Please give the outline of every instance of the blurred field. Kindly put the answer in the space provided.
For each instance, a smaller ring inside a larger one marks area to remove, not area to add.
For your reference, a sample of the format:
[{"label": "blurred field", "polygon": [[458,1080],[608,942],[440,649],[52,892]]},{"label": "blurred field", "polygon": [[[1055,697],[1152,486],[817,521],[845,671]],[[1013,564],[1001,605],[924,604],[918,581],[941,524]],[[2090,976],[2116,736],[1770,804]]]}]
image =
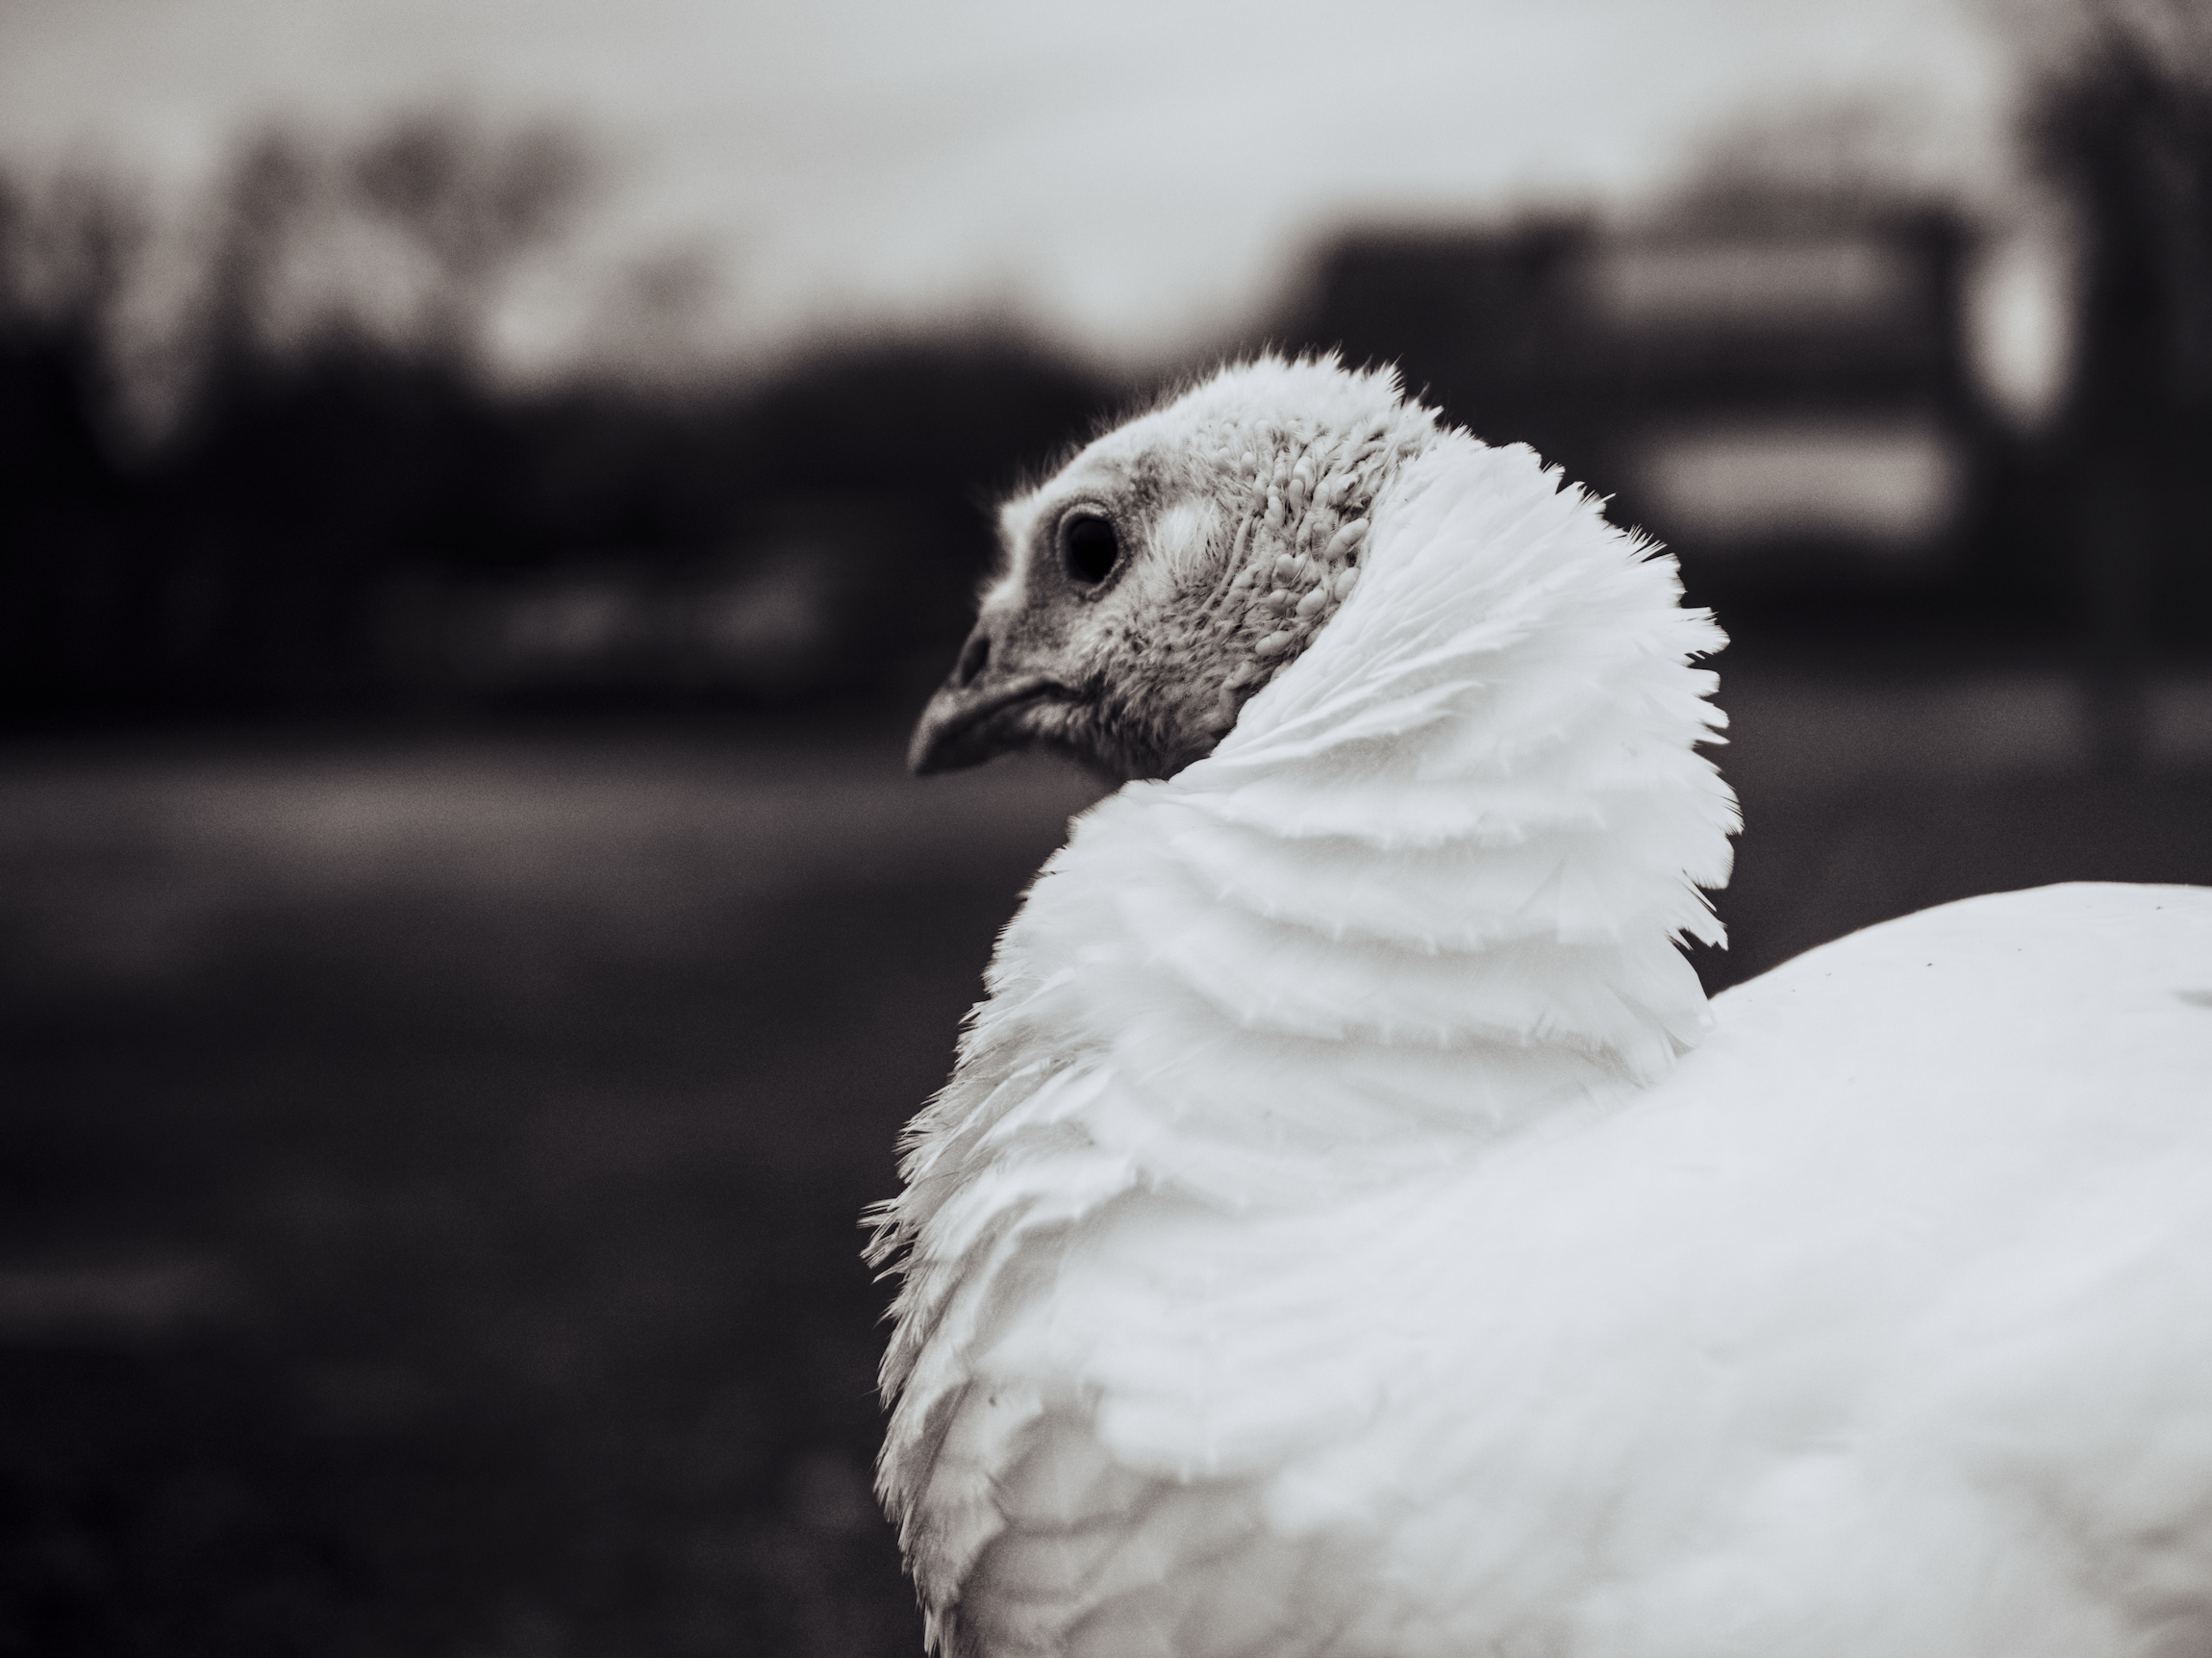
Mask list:
[{"label": "blurred field", "polygon": [[943,1078],[958,1020],[1012,896],[1090,794],[1053,768],[1010,769],[925,791],[902,784],[896,743],[570,733],[411,743],[252,741],[14,755],[6,786],[7,1196],[0,1275],[0,1453],[8,1497],[0,1562],[0,1651],[125,1653],[842,1653],[916,1651],[919,1628],[867,1490],[879,1294],[857,1258],[861,1206],[891,1192],[897,1126]]},{"label": "blurred field", "polygon": [[[885,1655],[918,1651],[918,1622],[867,1490],[882,1293],[858,1262],[860,1208],[892,1191],[897,1126],[941,1081],[993,934],[1093,786],[1042,760],[910,784],[892,729],[572,726],[435,735],[380,733],[18,743],[0,757],[0,921],[6,942],[0,1088],[0,1653]],[[2201,683],[2158,689],[2145,770],[2097,775],[2081,698],[2058,677],[1866,683],[1772,671],[1729,676],[1736,741],[1722,754],[1750,821],[1725,910],[1735,947],[1699,965],[1719,986],[1865,922],[1974,892],[2080,877],[2212,882],[2212,697]]]}]

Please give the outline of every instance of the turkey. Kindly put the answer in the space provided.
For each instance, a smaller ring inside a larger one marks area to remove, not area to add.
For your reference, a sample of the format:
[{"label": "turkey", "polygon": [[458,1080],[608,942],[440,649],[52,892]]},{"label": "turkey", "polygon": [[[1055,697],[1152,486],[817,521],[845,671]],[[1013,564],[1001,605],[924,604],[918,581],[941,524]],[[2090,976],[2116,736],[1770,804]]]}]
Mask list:
[{"label": "turkey", "polygon": [[878,1471],[938,1651],[965,1658],[2135,1658],[2212,1654],[2212,889],[2072,886],[1964,901],[1835,942],[1708,1002],[1676,942],[1721,938],[1704,892],[1727,879],[1734,799],[1699,745],[1717,739],[1712,618],[1683,606],[1675,565],[1521,447],[1489,447],[1401,394],[1394,374],[1271,357],[1230,368],[1099,439],[1001,515],[1005,560],[951,677],[923,716],[910,759],[922,773],[1043,743],[1114,773],[1124,786],[1078,819],[1002,937],[949,1083],[908,1131],[901,1194],[875,1213],[874,1259],[901,1275],[882,1385],[892,1411]]}]

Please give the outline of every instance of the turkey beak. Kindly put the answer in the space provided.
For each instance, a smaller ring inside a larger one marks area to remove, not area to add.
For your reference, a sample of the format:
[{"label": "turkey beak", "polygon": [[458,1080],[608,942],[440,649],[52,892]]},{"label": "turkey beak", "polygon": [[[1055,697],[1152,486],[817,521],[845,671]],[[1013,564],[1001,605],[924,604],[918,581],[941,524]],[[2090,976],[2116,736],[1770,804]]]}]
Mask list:
[{"label": "turkey beak", "polygon": [[988,619],[979,621],[965,644],[952,674],[927,704],[907,751],[909,770],[917,777],[971,766],[1025,745],[1033,737],[1021,718],[1022,712],[1046,698],[1066,694],[1049,677],[1002,665]]}]

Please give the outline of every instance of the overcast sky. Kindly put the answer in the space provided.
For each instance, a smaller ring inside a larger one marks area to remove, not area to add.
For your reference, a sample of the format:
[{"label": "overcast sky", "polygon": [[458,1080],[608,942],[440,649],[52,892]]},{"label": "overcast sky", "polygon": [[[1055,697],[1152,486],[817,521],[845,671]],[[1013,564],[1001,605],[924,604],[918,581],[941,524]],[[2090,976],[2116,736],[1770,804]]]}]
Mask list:
[{"label": "overcast sky", "polygon": [[2000,196],[2012,59],[1988,0],[1296,0],[1265,6],[1143,0],[1078,6],[1059,0],[826,0],[809,5],[694,0],[0,0],[0,155],[117,163],[160,180],[166,199],[183,202],[250,126],[279,118],[341,135],[404,110],[461,103],[494,120],[554,114],[583,121],[612,157],[607,187],[572,258],[519,297],[509,326],[514,351],[558,357],[588,330],[626,270],[680,255],[719,273],[696,320],[730,351],[754,356],[829,329],[1008,312],[1107,360],[1140,361],[1226,325],[1279,286],[1317,229],[1348,218],[1466,214],[1562,199],[1629,207],[1676,179],[1699,146],[1735,122],[1870,97],[1914,113],[1922,169]]}]

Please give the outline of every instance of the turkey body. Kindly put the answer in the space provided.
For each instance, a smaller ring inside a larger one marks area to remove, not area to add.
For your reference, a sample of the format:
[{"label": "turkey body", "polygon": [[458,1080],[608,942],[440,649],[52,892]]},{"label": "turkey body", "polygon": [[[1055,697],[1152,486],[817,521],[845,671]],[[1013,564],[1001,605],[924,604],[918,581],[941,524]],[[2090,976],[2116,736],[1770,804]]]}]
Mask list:
[{"label": "turkey body", "polygon": [[951,1085],[917,1122],[883,1246],[905,1273],[885,1383],[896,1402],[880,1472],[940,1647],[982,1658],[2172,1658],[2212,1652],[2212,891],[2082,886],[1969,900],[1843,939],[1707,1003],[1672,940],[1716,933],[1695,886],[1724,879],[1733,803],[1696,746],[1720,720],[1689,658],[1717,640],[1656,561],[1525,455],[1450,437],[1412,457],[1381,495],[1358,590],[1212,753],[1165,781],[1133,783],[1084,816],[1006,933]]},{"label": "turkey body", "polygon": [[1719,998],[1713,1036],[1666,1079],[1386,1189],[1253,1219],[1153,1195],[1102,1218],[1001,1311],[966,1410],[1029,1415],[991,1477],[1004,1526],[977,1555],[964,1601],[984,1652],[1713,1655],[2195,1653],[2212,1649],[2212,896],[2196,890],[2074,887],[1969,901],[1846,939]]},{"label": "turkey body", "polygon": [[961,1628],[980,1653],[1760,1655],[2174,1655],[2212,1650],[2212,904],[2202,890],[2074,886],[1966,901],[1842,940],[1718,998],[1712,1036],[1664,1080],[1569,1112],[1432,1170],[1257,1217],[1164,1193],[1131,1193],[1043,1248],[1003,1294],[940,1452],[947,1486],[973,1482],[988,1535],[961,1575]]}]

